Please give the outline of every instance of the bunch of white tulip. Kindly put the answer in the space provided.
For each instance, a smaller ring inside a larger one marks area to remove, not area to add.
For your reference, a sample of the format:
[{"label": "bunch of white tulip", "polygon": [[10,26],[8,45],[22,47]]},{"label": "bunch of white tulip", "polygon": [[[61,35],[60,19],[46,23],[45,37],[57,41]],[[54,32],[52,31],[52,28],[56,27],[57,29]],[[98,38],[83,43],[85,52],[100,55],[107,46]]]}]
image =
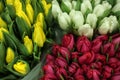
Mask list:
[{"label": "bunch of white tulip", "polygon": [[[118,18],[115,14],[120,12],[120,7],[119,9],[120,4],[120,0],[117,0],[115,5],[113,5],[106,0],[60,0],[62,1],[58,3],[58,1],[57,0],[53,0],[52,3],[52,13],[54,17],[58,22],[59,26],[64,30],[68,30],[71,29],[76,32],[77,32],[77,34],[82,36],[83,35],[87,36],[88,37],[92,37],[94,33],[94,29],[97,29],[100,35],[101,34],[106,34],[111,33],[119,28],[118,26],[119,26]],[[113,14],[110,13],[112,12]]]}]

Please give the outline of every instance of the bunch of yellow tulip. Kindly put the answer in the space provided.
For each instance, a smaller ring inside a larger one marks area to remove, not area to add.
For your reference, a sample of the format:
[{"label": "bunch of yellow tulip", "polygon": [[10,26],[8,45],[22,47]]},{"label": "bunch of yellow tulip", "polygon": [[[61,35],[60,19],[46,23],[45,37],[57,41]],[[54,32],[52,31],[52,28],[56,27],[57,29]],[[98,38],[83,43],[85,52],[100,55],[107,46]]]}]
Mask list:
[{"label": "bunch of yellow tulip", "polygon": [[[0,59],[0,75],[9,76],[7,75],[10,75],[5,73],[8,72],[12,73],[16,78],[17,75],[17,78],[25,76],[34,66],[33,65],[37,64],[40,60],[41,48],[43,47],[46,40],[46,20],[47,22],[46,17],[49,13],[51,7],[51,3],[49,3],[45,0],[8,0],[2,1],[4,0],[0,0],[0,54],[1,61]],[[0,76],[0,78],[1,80],[3,76],[2,77]]]}]

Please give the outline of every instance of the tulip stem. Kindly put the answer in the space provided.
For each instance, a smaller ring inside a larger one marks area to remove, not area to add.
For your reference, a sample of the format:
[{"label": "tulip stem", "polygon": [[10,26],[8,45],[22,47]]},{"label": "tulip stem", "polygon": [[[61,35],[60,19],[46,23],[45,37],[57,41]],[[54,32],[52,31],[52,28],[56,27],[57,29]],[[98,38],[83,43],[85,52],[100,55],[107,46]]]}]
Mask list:
[{"label": "tulip stem", "polygon": [[109,54],[107,54],[106,59],[107,64],[109,59]]},{"label": "tulip stem", "polygon": [[61,80],[64,80],[63,76],[61,74],[60,76]]}]

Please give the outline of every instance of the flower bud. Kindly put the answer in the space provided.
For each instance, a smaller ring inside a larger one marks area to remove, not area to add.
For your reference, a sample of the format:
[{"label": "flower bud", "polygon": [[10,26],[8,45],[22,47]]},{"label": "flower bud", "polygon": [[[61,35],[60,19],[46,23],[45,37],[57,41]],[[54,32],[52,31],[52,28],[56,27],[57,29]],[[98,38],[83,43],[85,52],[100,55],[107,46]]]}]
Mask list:
[{"label": "flower bud", "polygon": [[0,17],[0,27],[6,28],[7,30],[7,25],[5,21]]},{"label": "flower bud", "polygon": [[119,9],[120,5],[120,2],[116,4],[115,5],[112,9],[113,12],[115,13],[119,11],[120,11],[120,7]]},{"label": "flower bud", "polygon": [[28,63],[27,62],[22,60],[18,60],[13,66],[13,69],[19,73],[23,75],[25,75],[30,71],[30,67]]},{"label": "flower bud", "polygon": [[31,53],[32,55],[33,48],[33,44],[31,39],[27,36],[25,36],[24,39],[24,44],[27,49],[30,55]]},{"label": "flower bud", "polygon": [[84,22],[84,18],[81,12],[79,11],[71,10],[70,14],[69,14],[71,18],[73,25],[74,30],[75,29],[78,29],[80,25],[81,26],[82,26]]},{"label": "flower bud", "polygon": [[6,62],[9,63],[13,61],[15,57],[15,54],[13,50],[9,47],[8,46],[6,53]]},{"label": "flower bud", "polygon": [[38,13],[36,20],[36,24],[38,24],[43,30],[44,24],[44,14],[40,12],[41,13]]},{"label": "flower bud", "polygon": [[90,28],[92,27],[88,24],[83,24],[85,25],[80,26],[78,30],[78,34],[81,36],[84,36],[82,35],[89,37],[89,38],[93,36],[93,28]]},{"label": "flower bud", "polygon": [[63,30],[68,30],[71,24],[71,20],[69,15],[68,14],[64,12],[65,13],[60,13],[58,16],[58,22],[60,26]]},{"label": "flower bud", "polygon": [[91,13],[90,12],[87,16],[86,21],[87,24],[91,24],[90,25],[94,30],[96,28],[97,20],[97,16],[95,14]]}]

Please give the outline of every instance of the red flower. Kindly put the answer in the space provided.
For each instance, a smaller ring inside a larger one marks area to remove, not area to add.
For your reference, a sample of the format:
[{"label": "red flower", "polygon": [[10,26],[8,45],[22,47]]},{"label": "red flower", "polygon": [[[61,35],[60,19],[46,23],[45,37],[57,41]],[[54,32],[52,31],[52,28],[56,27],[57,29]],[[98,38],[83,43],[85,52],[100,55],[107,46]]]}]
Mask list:
[{"label": "red flower", "polygon": [[46,64],[54,64],[55,58],[56,57],[51,56],[53,55],[47,54],[46,59]]},{"label": "red flower", "polygon": [[112,43],[115,44],[119,44],[120,42],[120,34],[116,34],[112,36]]},{"label": "red flower", "polygon": [[90,66],[86,65],[87,64],[82,64],[84,65],[81,65],[84,72],[87,73],[88,71],[89,69],[90,71]]},{"label": "red flower", "polygon": [[76,44],[78,52],[82,52],[82,53],[90,51],[91,47],[91,43],[90,42],[87,38],[86,36],[81,36],[83,37],[79,37]]},{"label": "red flower", "polygon": [[95,62],[90,64],[91,68],[95,68],[99,70],[100,73],[102,70],[102,66],[104,65],[100,62]]},{"label": "red flower", "polygon": [[89,64],[90,63],[94,60],[95,56],[94,52],[90,51],[92,52],[87,52],[83,54],[83,55],[78,58],[79,63],[82,64],[86,63]]},{"label": "red flower", "polygon": [[108,63],[113,69],[117,68],[118,65],[117,65],[119,61],[117,58],[110,58],[108,62]]},{"label": "red flower", "polygon": [[58,56],[59,52],[58,51],[60,47],[59,45],[55,44],[54,46],[53,44],[52,51],[52,52],[54,56]]},{"label": "red flower", "polygon": [[106,59],[105,55],[103,55],[99,53],[98,52],[95,56],[95,60],[103,62],[104,65],[106,63]]},{"label": "red flower", "polygon": [[51,65],[44,65],[43,68],[45,74],[54,74],[54,71]]},{"label": "red flower", "polygon": [[79,67],[76,71],[74,75],[74,77],[81,75],[83,75],[83,69]]},{"label": "red flower", "polygon": [[71,50],[73,49],[74,43],[74,36],[71,34],[67,34],[63,36],[62,41],[62,46],[63,46]]},{"label": "red flower", "polygon": [[103,53],[106,54],[106,53],[110,55],[108,56],[114,56],[115,54],[115,45],[112,43],[108,43],[104,45],[103,48]]},{"label": "red flower", "polygon": [[75,77],[75,80],[85,80],[84,76],[83,75],[79,75]]},{"label": "red flower", "polygon": [[104,78],[110,78],[112,73],[113,68],[112,70],[112,68],[108,66],[104,66],[103,77]]},{"label": "red flower", "polygon": [[58,80],[56,76],[53,74],[46,74],[39,80]]},{"label": "red flower", "polygon": [[72,52],[71,54],[72,60],[77,59],[79,56],[78,57],[79,53],[77,52]]},{"label": "red flower", "polygon": [[58,57],[57,59],[56,57],[55,64],[60,67],[65,68],[68,66],[66,59],[65,59],[62,57]]},{"label": "red flower", "polygon": [[56,77],[57,75],[58,79],[61,79],[62,76],[64,79],[67,78],[68,75],[65,69],[63,68],[56,68]]},{"label": "red flower", "polygon": [[120,75],[116,75],[112,77],[111,80],[120,80]]}]

